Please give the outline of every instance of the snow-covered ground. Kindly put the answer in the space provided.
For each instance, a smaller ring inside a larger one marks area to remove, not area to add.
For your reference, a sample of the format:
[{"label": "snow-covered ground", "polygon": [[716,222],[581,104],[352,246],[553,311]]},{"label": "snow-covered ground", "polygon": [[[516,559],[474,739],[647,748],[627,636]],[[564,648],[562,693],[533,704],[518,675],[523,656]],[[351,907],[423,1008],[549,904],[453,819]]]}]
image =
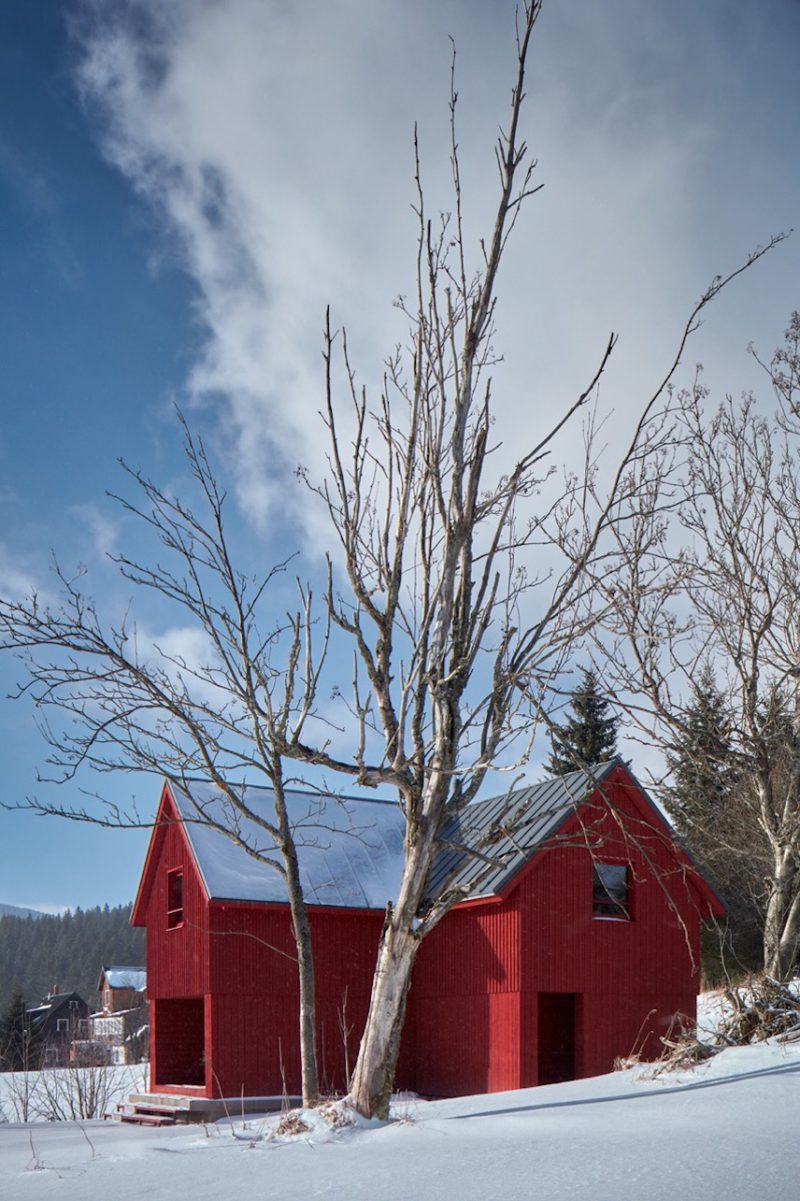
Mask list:
[{"label": "snow-covered ground", "polygon": [[800,1195],[800,1044],[734,1048],[682,1075],[650,1078],[641,1069],[518,1092],[434,1102],[407,1101],[398,1107],[398,1121],[333,1131],[323,1122],[290,1142],[265,1138],[277,1118],[234,1122],[235,1137],[227,1120],[207,1128],[186,1126],[149,1130],[103,1122],[0,1125],[0,1196],[5,1201],[90,1201],[111,1196],[116,1201],[225,1201],[252,1196],[303,1201],[321,1198],[345,1201],[601,1201],[751,1201],[761,1194],[790,1199]]}]

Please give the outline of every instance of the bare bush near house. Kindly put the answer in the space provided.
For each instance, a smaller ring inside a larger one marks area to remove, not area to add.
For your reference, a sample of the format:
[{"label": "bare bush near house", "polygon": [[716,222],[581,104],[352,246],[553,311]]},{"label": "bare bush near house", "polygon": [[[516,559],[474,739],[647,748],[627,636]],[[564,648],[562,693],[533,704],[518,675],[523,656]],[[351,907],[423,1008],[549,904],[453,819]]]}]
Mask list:
[{"label": "bare bush near house", "polygon": [[[31,1038],[29,1027],[26,1023],[22,1031],[22,1037],[17,1046],[17,1053],[11,1061],[17,1066],[17,1070],[4,1073],[5,1087],[5,1095],[9,1112],[15,1121],[24,1122],[36,1119],[36,1088],[41,1066],[43,1050],[38,1040]],[[24,1014],[24,1003],[20,995],[20,1002]]]},{"label": "bare bush near house", "polygon": [[50,1121],[76,1121],[102,1118],[116,1103],[141,1085],[141,1068],[124,1069],[95,1066],[72,1065],[64,1068],[44,1068],[32,1071],[5,1074],[5,1093],[10,1120],[21,1122]]},{"label": "bare bush near house", "polygon": [[39,1116],[49,1121],[68,1121],[102,1118],[120,1092],[114,1078],[103,1066],[75,1066],[58,1069],[45,1069],[40,1072],[36,1090],[36,1102]]},{"label": "bare bush near house", "polygon": [[6,1093],[11,1120],[18,1122],[27,1122],[35,1119],[38,1114],[38,1110],[36,1106],[36,1085],[39,1075],[38,1071],[23,1070],[18,1072],[6,1074]]},{"label": "bare bush near house", "polygon": [[725,989],[723,994],[726,1005],[725,1014],[718,1028],[717,1037],[728,1044],[739,1045],[763,1041],[770,1038],[789,1040],[800,1037],[800,998],[795,990],[763,973],[750,978],[738,987]]},{"label": "bare bush near house", "polygon": [[763,963],[768,975],[787,980],[797,963],[800,950],[800,528],[800,318],[794,314],[783,347],[764,367],[778,405],[766,414],[751,395],[737,403],[730,398],[709,415],[707,394],[700,381],[674,405],[677,460],[650,458],[637,471],[635,495],[646,501],[628,504],[628,521],[613,527],[617,553],[608,560],[609,573],[595,575],[595,587],[605,606],[603,621],[594,631],[607,686],[633,701],[628,710],[648,738],[669,750],[675,739],[687,734],[694,682],[711,670],[727,706],[736,783],[726,798],[727,811],[705,834],[713,842],[725,838],[724,850],[765,864],[758,901],[763,914]]},{"label": "bare bush near house", "polygon": [[[651,1076],[688,1069],[711,1058],[728,1047],[745,1046],[768,1040],[787,1042],[800,1040],[800,999],[796,990],[762,972],[750,977],[739,986],[720,990],[719,1013],[712,1029],[701,1029],[687,1020],[661,1039],[664,1049],[659,1059],[645,1071]],[[631,1064],[619,1064],[623,1068]]]}]

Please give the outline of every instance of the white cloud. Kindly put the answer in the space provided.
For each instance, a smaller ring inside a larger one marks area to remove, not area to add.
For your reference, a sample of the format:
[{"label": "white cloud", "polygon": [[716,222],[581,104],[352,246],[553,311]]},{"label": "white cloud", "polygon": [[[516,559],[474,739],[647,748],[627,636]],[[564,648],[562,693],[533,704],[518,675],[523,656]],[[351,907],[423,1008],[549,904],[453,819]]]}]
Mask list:
[{"label": "white cloud", "polygon": [[[410,138],[413,119],[420,118],[425,171],[435,209],[448,206],[446,100],[450,31],[458,41],[462,143],[469,229],[477,232],[490,209],[495,180],[491,149],[510,83],[513,5],[347,0],[336,5],[316,0],[296,6],[273,0],[94,1],[85,7],[81,85],[98,123],[105,152],[158,214],[197,288],[197,313],[205,338],[187,383],[192,399],[214,405],[228,429],[240,500],[253,518],[296,513],[306,498],[285,486],[285,473],[299,461],[322,463],[320,331],[326,302],[349,327],[356,361],[368,383],[379,378],[383,356],[401,333],[390,299],[412,283],[413,237]],[[531,429],[582,390],[612,329],[623,334],[603,398],[621,414],[631,409],[668,362],[681,321],[714,272],[729,268],[758,241],[789,221],[800,192],[796,167],[776,158],[769,178],[758,177],[753,114],[790,105],[780,50],[770,45],[769,17],[743,5],[721,31],[719,6],[677,5],[681,12],[620,0],[602,6],[586,1],[543,13],[532,61],[527,129],[546,190],[531,202],[501,282],[499,347],[507,356],[495,389],[502,431]],[[691,355],[724,362],[770,321],[776,343],[788,310],[789,268],[764,302],[726,302]],[[776,95],[755,95],[743,85],[748,77]],[[748,287],[763,292],[765,268]]]},{"label": "white cloud", "polygon": [[164,672],[175,682],[184,681],[191,694],[199,699],[220,703],[220,693],[207,677],[209,669],[213,670],[216,660],[209,638],[198,626],[170,626],[156,632],[139,622],[131,633],[134,644],[136,659]]},{"label": "white cloud", "polygon": [[99,556],[104,557],[116,553],[116,544],[118,533],[117,527],[100,509],[94,502],[71,507],[71,511],[87,529],[95,552]]},{"label": "white cloud", "polygon": [[5,542],[0,542],[0,592],[4,599],[13,603],[23,601],[35,594],[46,604],[49,600],[49,591],[38,578],[26,554],[11,550]]}]

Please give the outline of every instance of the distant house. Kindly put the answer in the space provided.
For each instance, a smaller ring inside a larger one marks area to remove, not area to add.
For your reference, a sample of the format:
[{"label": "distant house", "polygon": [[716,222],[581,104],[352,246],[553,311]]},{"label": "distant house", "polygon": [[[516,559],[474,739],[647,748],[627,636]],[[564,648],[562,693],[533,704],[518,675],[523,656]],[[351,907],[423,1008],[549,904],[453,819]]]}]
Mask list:
[{"label": "distant house", "polygon": [[60,1066],[69,1062],[71,1043],[86,1031],[89,1006],[76,992],[62,993],[57,986],[46,996],[39,1005],[26,1010],[32,1043],[39,1050],[42,1063],[48,1066]]},{"label": "distant house", "polygon": [[104,1014],[113,1014],[141,1007],[146,1001],[147,974],[145,967],[117,966],[102,966],[98,986]]},{"label": "distant house", "polygon": [[[700,920],[723,912],[722,903],[678,844],[664,817],[622,761],[614,760],[588,778],[578,772],[467,807],[451,825],[430,886],[472,889],[422,944],[411,985],[396,1086],[438,1096],[510,1089],[609,1071],[616,1057],[635,1050],[653,1057],[676,1012],[693,1015],[699,978]],[[281,878],[213,828],[196,823],[188,794],[165,782],[131,921],[147,928],[147,974],[151,1011],[151,1090],[211,1097],[299,1092],[298,993],[289,913]],[[314,944],[320,1077],[327,1089],[345,1089],[369,1003],[373,967],[386,902],[395,895],[402,861],[403,822],[394,802],[324,797],[298,792],[289,796]],[[199,783],[191,794],[216,821],[230,819],[224,799]],[[246,802],[255,812],[272,813],[269,790],[246,789]],[[264,845],[264,829],[241,820],[239,833],[253,845]]]},{"label": "distant house", "polygon": [[90,1038],[84,1048],[76,1048],[76,1055],[113,1064],[135,1063],[146,1057],[149,1029],[149,1016],[146,995],[146,969],[142,967],[120,966],[102,966],[98,984],[102,1005],[101,1010],[90,1017]]}]

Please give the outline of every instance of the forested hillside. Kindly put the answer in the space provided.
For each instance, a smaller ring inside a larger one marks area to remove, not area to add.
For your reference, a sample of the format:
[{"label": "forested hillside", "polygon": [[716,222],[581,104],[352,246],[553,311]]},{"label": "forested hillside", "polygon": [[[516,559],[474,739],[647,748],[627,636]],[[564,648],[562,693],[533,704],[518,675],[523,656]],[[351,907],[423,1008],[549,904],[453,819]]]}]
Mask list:
[{"label": "forested hillside", "polygon": [[35,1004],[56,985],[60,991],[77,991],[94,1010],[100,1004],[96,986],[102,964],[145,965],[145,931],[129,926],[130,906],[121,906],[111,909],[107,906],[84,911],[78,909],[60,916],[44,915],[38,918],[9,916],[0,916],[0,1013],[5,1010],[15,986],[20,989],[29,1005]]}]

